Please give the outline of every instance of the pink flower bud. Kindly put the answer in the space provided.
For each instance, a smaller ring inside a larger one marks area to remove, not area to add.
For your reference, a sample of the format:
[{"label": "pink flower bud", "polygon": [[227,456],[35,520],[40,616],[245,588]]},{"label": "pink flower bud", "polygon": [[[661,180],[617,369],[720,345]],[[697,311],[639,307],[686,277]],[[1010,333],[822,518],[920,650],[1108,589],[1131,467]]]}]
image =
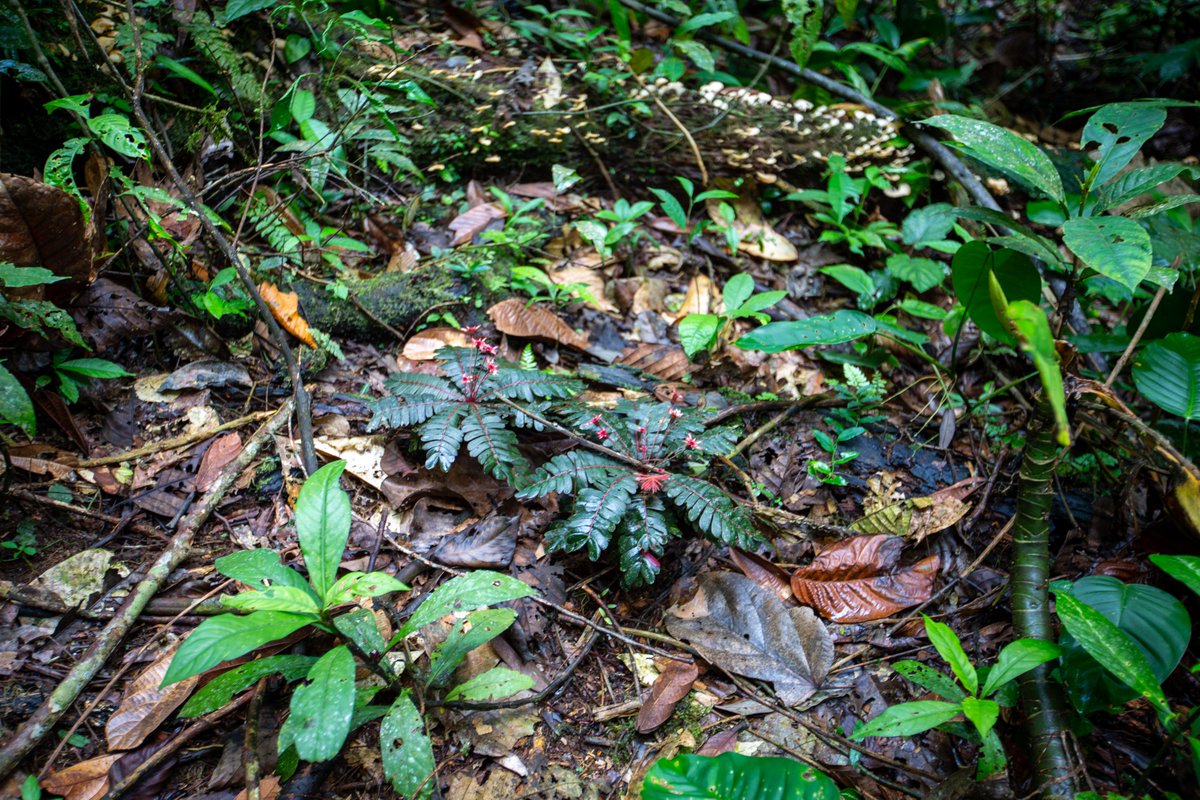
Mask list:
[{"label": "pink flower bud", "polygon": [[602,428],[598,431],[596,435],[598,440],[604,441],[603,440],[609,437],[607,430]]}]

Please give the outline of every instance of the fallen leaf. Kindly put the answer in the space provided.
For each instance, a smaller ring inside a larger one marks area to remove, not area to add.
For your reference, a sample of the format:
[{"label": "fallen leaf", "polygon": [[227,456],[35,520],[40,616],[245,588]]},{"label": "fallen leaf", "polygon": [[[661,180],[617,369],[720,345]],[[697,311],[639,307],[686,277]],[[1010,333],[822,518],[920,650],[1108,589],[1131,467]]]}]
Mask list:
[{"label": "fallen leaf", "polygon": [[346,462],[346,472],[379,491],[387,475],[382,466],[385,450],[386,436],[326,437],[322,436],[314,439],[314,447],[319,454]]},{"label": "fallen leaf", "polygon": [[595,302],[587,301],[587,306],[610,313],[616,313],[616,308],[605,296],[605,280],[603,275],[597,270],[584,266],[569,266],[547,273],[551,280],[562,287],[569,284],[583,284],[595,299]]},{"label": "fallen leaf", "polygon": [[716,756],[726,752],[733,752],[737,746],[738,727],[733,727],[719,732],[709,737],[697,751],[695,755],[708,756]]},{"label": "fallen leaf", "polygon": [[40,785],[43,792],[54,795],[60,795],[66,800],[95,800],[107,793],[109,786],[109,770],[114,763],[124,756],[123,752],[85,760],[65,769],[51,773],[41,779]]},{"label": "fallen leaf", "polygon": [[539,66],[537,71],[540,87],[534,102],[540,100],[543,108],[547,110],[551,109],[561,101],[563,96],[562,77],[551,59],[547,56]]},{"label": "fallen leaf", "polygon": [[864,500],[864,516],[850,525],[853,530],[868,534],[887,534],[895,536],[910,537],[917,542],[932,534],[954,525],[969,511],[971,506],[964,500],[985,481],[981,478],[970,478],[934,492],[930,496],[887,502],[879,498]]},{"label": "fallen leaf", "polygon": [[0,262],[10,262],[19,267],[43,267],[58,276],[85,284],[93,280],[93,248],[86,235],[86,225],[80,205],[71,195],[59,188],[27,177],[0,172]]},{"label": "fallen leaf", "polygon": [[455,234],[449,245],[453,247],[469,242],[495,220],[504,219],[507,215],[504,209],[497,203],[484,203],[471,208],[454,218],[448,225],[449,230]]},{"label": "fallen leaf", "polygon": [[105,588],[105,577],[110,568],[127,573],[126,567],[112,564],[113,553],[102,548],[91,548],[79,552],[54,565],[32,581],[30,586],[52,592],[63,600],[68,606],[77,607]]},{"label": "fallen leaf", "polygon": [[[68,463],[76,458],[69,453],[49,446],[33,443],[35,444],[13,446],[8,453],[8,460],[13,467],[39,475],[47,475],[56,480],[62,480],[68,477],[75,469]],[[0,459],[0,476],[6,471],[5,459]]]},{"label": "fallen leaf", "polygon": [[238,455],[242,449],[242,442],[238,433],[234,432],[217,437],[212,442],[201,459],[194,481],[196,491],[203,493],[220,477],[224,470]]},{"label": "fallen leaf", "polygon": [[899,560],[904,541],[897,537],[881,534],[851,538],[832,545],[818,554],[811,564],[795,571],[791,579],[792,591],[800,603],[813,608],[824,617],[838,623],[862,622],[884,618],[904,609],[928,601],[941,562],[937,555],[930,556],[905,569],[892,571]]},{"label": "fallen leaf", "polygon": [[725,200],[712,199],[706,200],[706,209],[711,220],[719,227],[727,224],[719,211],[720,203],[727,202],[734,208],[735,218],[731,224],[740,236],[738,250],[754,257],[777,262],[791,262],[799,259],[799,253],[794,245],[770,226],[763,217],[761,207],[756,198],[750,195],[740,195],[737,199]]},{"label": "fallen leaf", "polygon": [[510,298],[490,307],[487,312],[498,330],[505,334],[521,338],[534,338],[548,340],[585,351],[589,346],[588,338],[584,335],[577,333],[552,312],[540,305],[528,305],[518,298]]},{"label": "fallen leaf", "polygon": [[669,344],[650,344],[642,343],[626,351],[616,363],[633,368],[667,381],[681,381],[692,371],[691,363],[680,346]]},{"label": "fallen leaf", "polygon": [[822,683],[833,661],[834,653],[833,641],[825,627],[807,607],[788,607],[773,593],[760,587],[750,579],[734,573],[719,572],[701,575],[695,596],[685,604],[671,609],[665,621],[671,634],[694,647],[706,660],[733,673],[772,682],[782,703],[789,706],[797,705],[812,695]]},{"label": "fallen leaf", "polygon": [[[260,780],[259,787],[259,794],[260,800],[274,800],[279,794],[281,790],[281,785],[280,778],[275,775],[267,775]],[[244,789],[236,796],[235,800],[247,800],[248,796],[248,790]]]},{"label": "fallen leaf", "polygon": [[669,322],[676,322],[691,314],[707,314],[711,312],[713,295],[713,282],[707,277],[701,273],[691,278],[683,301],[678,310],[673,314],[664,314]]},{"label": "fallen leaf", "polygon": [[443,347],[470,347],[471,339],[468,335],[457,329],[449,327],[434,327],[417,332],[408,338],[402,351],[403,357],[413,361],[431,361],[436,359],[436,352]]},{"label": "fallen leaf", "polygon": [[317,345],[309,329],[307,322],[299,312],[298,303],[298,295],[294,292],[283,292],[273,285],[265,281],[257,288],[277,321],[285,330],[315,350]]},{"label": "fallen leaf", "polygon": [[655,681],[647,698],[640,709],[636,723],[638,733],[646,734],[658,728],[671,717],[677,703],[688,695],[700,673],[699,666],[692,662],[671,661]]},{"label": "fallen leaf", "polygon": [[787,602],[792,601],[793,595],[788,575],[784,570],[766,559],[756,554],[742,551],[736,548],[731,548],[730,553],[731,559],[738,568],[748,577],[761,587],[776,594],[781,600]]},{"label": "fallen leaf", "polygon": [[156,730],[187,698],[198,680],[198,675],[160,689],[162,680],[175,653],[175,648],[170,648],[129,684],[117,709],[109,718],[105,728],[109,750],[128,750],[140,746],[148,735]]},{"label": "fallen leaf", "polygon": [[171,391],[195,390],[209,388],[221,388],[231,386],[253,387],[253,381],[245,367],[227,362],[215,360],[204,360],[190,363],[172,372],[157,388],[160,392]]}]

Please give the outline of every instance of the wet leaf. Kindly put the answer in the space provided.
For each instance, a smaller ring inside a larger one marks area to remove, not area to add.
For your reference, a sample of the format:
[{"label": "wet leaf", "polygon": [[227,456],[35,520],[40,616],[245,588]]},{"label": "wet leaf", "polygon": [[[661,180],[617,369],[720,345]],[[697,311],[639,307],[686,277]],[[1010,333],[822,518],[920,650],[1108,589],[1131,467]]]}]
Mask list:
[{"label": "wet leaf", "polygon": [[42,791],[55,795],[60,795],[67,800],[96,800],[104,796],[109,787],[109,769],[125,754],[117,753],[83,761],[65,769],[47,775],[41,782]]},{"label": "wet leaf", "polygon": [[136,748],[187,699],[199,678],[194,676],[161,689],[160,685],[174,653],[173,648],[159,657],[154,663],[135,678],[127,688],[119,706],[109,719],[105,727],[109,750],[126,750]]},{"label": "wet leaf", "polygon": [[79,204],[71,195],[59,188],[23,176],[1,173],[0,178],[0,261],[12,263],[19,267],[42,267],[61,277],[88,284],[94,276],[92,247],[86,236],[86,224]]},{"label": "wet leaf", "polygon": [[972,507],[964,500],[984,482],[980,478],[970,478],[940,490],[926,497],[904,499],[889,503],[864,501],[865,515],[850,525],[853,530],[869,534],[887,534],[903,537],[911,537],[918,542],[932,534],[956,524]]},{"label": "wet leaf", "polygon": [[510,336],[548,340],[585,351],[589,346],[588,337],[576,332],[551,311],[540,305],[527,305],[519,298],[511,298],[491,306],[487,312],[498,330]]},{"label": "wet leaf", "polygon": [[409,690],[405,690],[400,694],[383,720],[380,730],[380,745],[382,753],[384,770],[394,789],[406,800],[422,800],[432,797],[437,781],[434,775],[436,765],[431,742],[425,730],[421,714],[411,699]]},{"label": "wet leaf", "polygon": [[339,753],[350,730],[355,704],[355,660],[349,648],[343,645],[330,650],[315,663],[307,674],[307,682],[297,687],[290,703],[291,712],[279,733],[279,750],[286,750],[285,744],[295,746],[298,756],[307,761],[327,761]]},{"label": "wet leaf", "polygon": [[881,534],[853,538],[835,544],[822,551],[809,566],[796,570],[791,579],[792,588],[798,601],[812,607],[823,617],[839,623],[863,622],[883,618],[929,599],[940,563],[938,556],[930,556],[905,569],[894,570],[904,543],[899,538]]},{"label": "wet leaf", "polygon": [[648,697],[643,704],[637,717],[636,726],[639,733],[646,734],[658,728],[670,718],[678,702],[688,695],[700,673],[700,669],[695,663],[689,662],[671,661],[655,681]]},{"label": "wet leaf", "polygon": [[273,315],[283,329],[311,348],[316,349],[317,345],[309,329],[308,323],[300,313],[298,306],[298,295],[294,292],[283,292],[272,284],[264,282],[257,288],[270,309]]},{"label": "wet leaf", "polygon": [[504,219],[507,215],[503,208],[497,203],[484,203],[475,206],[454,218],[447,226],[455,235],[449,244],[453,247],[469,242],[495,220]]},{"label": "wet leaf", "polygon": [[787,706],[797,705],[812,695],[823,681],[833,659],[833,641],[824,626],[808,608],[788,607],[773,593],[760,587],[750,579],[733,573],[711,573],[700,577],[698,592],[686,604],[673,608],[666,619],[666,625],[671,634],[692,645],[708,661],[731,672],[773,683],[780,698]]},{"label": "wet leaf", "polygon": [[761,556],[735,548],[731,548],[730,553],[731,560],[748,577],[761,587],[776,594],[780,599],[786,602],[792,600],[793,594],[787,573],[781,568]]}]

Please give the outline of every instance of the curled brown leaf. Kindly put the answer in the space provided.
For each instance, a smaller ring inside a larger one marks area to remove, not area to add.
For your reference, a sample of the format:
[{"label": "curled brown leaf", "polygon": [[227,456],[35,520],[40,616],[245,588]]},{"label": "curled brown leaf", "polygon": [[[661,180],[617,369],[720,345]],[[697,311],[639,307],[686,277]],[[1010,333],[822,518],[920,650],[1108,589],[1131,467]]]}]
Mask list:
[{"label": "curled brown leaf", "polygon": [[940,564],[938,556],[930,556],[905,569],[894,569],[899,561],[903,541],[896,537],[883,534],[857,537],[836,543],[822,551],[809,566],[796,570],[791,577],[792,590],[799,602],[814,609],[822,616],[835,622],[844,623],[862,622],[884,618],[906,608],[925,602],[931,597],[933,586]]}]

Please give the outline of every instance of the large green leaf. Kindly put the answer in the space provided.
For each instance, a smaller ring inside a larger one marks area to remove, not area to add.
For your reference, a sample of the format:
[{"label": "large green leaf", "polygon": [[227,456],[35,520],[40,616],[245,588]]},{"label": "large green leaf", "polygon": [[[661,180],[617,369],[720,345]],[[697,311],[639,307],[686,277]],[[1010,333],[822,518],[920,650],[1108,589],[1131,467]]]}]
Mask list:
[{"label": "large green leaf", "polygon": [[1150,560],[1161,569],[1177,580],[1183,583],[1196,594],[1200,594],[1200,557],[1194,556],[1177,556],[1156,554],[1150,556]]},{"label": "large green leaf", "polygon": [[245,611],[267,610],[272,611],[285,611],[315,615],[319,615],[321,608],[311,592],[289,586],[271,586],[263,590],[243,592],[233,596],[223,598],[222,604],[230,608]]},{"label": "large green leaf", "polygon": [[336,574],[344,553],[351,525],[351,509],[348,495],[338,484],[346,465],[344,461],[334,461],[317,470],[303,484],[296,502],[295,517],[298,538],[312,586],[320,597],[325,598],[336,579]]},{"label": "large green leaf", "polygon": [[188,700],[179,712],[179,716],[185,718],[198,717],[224,707],[235,695],[268,675],[279,673],[290,683],[306,675],[316,661],[316,657],[293,655],[276,655],[257,659],[229,670],[208,682]]},{"label": "large green leaf", "polygon": [[17,378],[0,362],[0,424],[5,423],[16,425],[30,437],[34,436],[36,429],[36,418],[32,400]]},{"label": "large green leaf", "polygon": [[277,611],[260,611],[244,616],[225,614],[205,620],[186,638],[175,654],[161,684],[165,686],[204,672],[224,662],[246,654],[265,644],[283,638],[305,626],[318,621],[317,616]]},{"label": "large green leaf", "polygon": [[966,654],[957,636],[949,626],[934,620],[926,615],[922,615],[926,632],[932,644],[939,654],[950,666],[955,675],[969,694],[975,694],[978,689],[978,680],[975,668]]},{"label": "large green leaf", "polygon": [[1044,397],[1051,407],[1056,422],[1058,442],[1064,446],[1070,445],[1070,428],[1066,412],[1065,390],[1053,334],[1046,316],[1040,307],[1033,302],[1024,300],[1008,303],[1006,315],[1016,334],[1021,348],[1033,361],[1041,379]]},{"label": "large green leaf", "polygon": [[991,123],[951,114],[945,114],[923,120],[921,124],[941,128],[954,136],[961,148],[978,160],[996,169],[1030,189],[1062,203],[1065,198],[1062,182],[1051,160],[1040,149],[1017,134]]},{"label": "large green leaf", "polygon": [[502,667],[495,667],[486,672],[476,676],[452,689],[446,696],[447,700],[483,701],[510,697],[533,686],[534,682],[532,678],[522,673]]},{"label": "large green leaf", "polygon": [[315,663],[307,674],[307,682],[297,687],[290,702],[290,713],[279,734],[279,751],[284,752],[290,746],[294,746],[300,758],[312,762],[327,761],[339,753],[350,730],[355,707],[355,659],[347,646],[339,646],[330,650]]},{"label": "large green leaf", "polygon": [[1139,391],[1149,400],[1163,409],[1188,420],[1200,418],[1200,337],[1184,332],[1177,332],[1151,343],[1141,350],[1132,367],[1132,377]]},{"label": "large green leaf", "polygon": [[957,702],[929,701],[917,701],[890,706],[873,719],[856,727],[850,738],[858,740],[874,736],[911,736],[928,730],[948,721],[962,712],[961,704]]},{"label": "large green leaf", "polygon": [[1009,644],[1002,649],[995,663],[988,672],[981,694],[984,698],[990,696],[1004,685],[1040,665],[1058,657],[1061,651],[1058,646],[1050,642],[1033,639],[1020,639]]},{"label": "large green leaf", "polygon": [[1102,107],[1090,117],[1083,130],[1081,145],[1086,151],[1096,144],[1098,151],[1094,171],[1090,176],[1089,187],[1101,187],[1115,176],[1132,160],[1143,144],[1159,130],[1166,120],[1165,109],[1140,105],[1115,103]]},{"label": "large green leaf", "polygon": [[1109,576],[1088,576],[1074,582],[1069,590],[1071,597],[1099,612],[1137,644],[1143,651],[1157,679],[1162,682],[1178,666],[1190,640],[1191,628],[1190,616],[1181,602],[1170,594],[1156,587],[1142,584],[1128,584]]},{"label": "large green leaf", "polygon": [[721,317],[711,314],[690,314],[679,321],[677,327],[680,343],[688,358],[693,358],[699,353],[707,350],[714,346],[722,323]]},{"label": "large green leaf", "polygon": [[1152,265],[1153,253],[1149,233],[1135,221],[1121,217],[1106,216],[1102,217],[1083,217],[1068,220],[1063,226],[1063,242],[1086,266],[1132,290],[1148,275]]},{"label": "large green leaf", "polygon": [[773,353],[816,345],[829,345],[853,341],[870,335],[876,331],[876,322],[872,317],[857,311],[841,310],[828,314],[810,317],[804,320],[769,323],[739,338],[735,343],[738,347]]},{"label": "large green leaf", "polygon": [[482,607],[534,595],[534,589],[521,581],[494,571],[478,570],[452,579],[441,586],[426,598],[397,635],[403,637],[440,618],[454,612],[469,611]]},{"label": "large green leaf", "polygon": [[735,753],[725,753],[715,757],[687,755],[656,761],[647,773],[641,788],[641,800],[836,800],[839,796],[837,786],[831,779],[799,761],[770,757],[750,757]]},{"label": "large green leaf", "polygon": [[419,711],[412,701],[410,691],[405,689],[395,701],[381,723],[380,742],[384,772],[396,791],[407,800],[426,800],[433,796],[436,785],[435,769],[436,765],[431,742],[424,728],[424,722]]},{"label": "large green leaf", "polygon": [[1015,340],[1005,324],[999,319],[990,300],[989,289],[989,274],[995,275],[1010,302],[1021,300],[1037,302],[1041,295],[1042,283],[1039,272],[1028,257],[1011,249],[994,249],[984,242],[974,241],[964,244],[954,255],[951,266],[952,284],[956,298],[966,309],[968,317],[985,333],[1005,343],[1014,344]]},{"label": "large green leaf", "polygon": [[242,17],[261,10],[269,8],[277,4],[280,0],[231,0],[226,6],[223,15],[225,25]]},{"label": "large green leaf", "polygon": [[256,589],[260,589],[270,586],[288,586],[312,592],[307,581],[298,571],[282,565],[279,553],[268,549],[255,549],[238,551],[216,559],[215,566],[219,573]]},{"label": "large green leaf", "polygon": [[517,614],[511,608],[483,609],[468,614],[466,618],[454,623],[447,638],[436,647],[430,658],[429,672],[426,677],[427,684],[435,686],[443,684],[464,659],[469,652],[497,637],[515,621]]}]

